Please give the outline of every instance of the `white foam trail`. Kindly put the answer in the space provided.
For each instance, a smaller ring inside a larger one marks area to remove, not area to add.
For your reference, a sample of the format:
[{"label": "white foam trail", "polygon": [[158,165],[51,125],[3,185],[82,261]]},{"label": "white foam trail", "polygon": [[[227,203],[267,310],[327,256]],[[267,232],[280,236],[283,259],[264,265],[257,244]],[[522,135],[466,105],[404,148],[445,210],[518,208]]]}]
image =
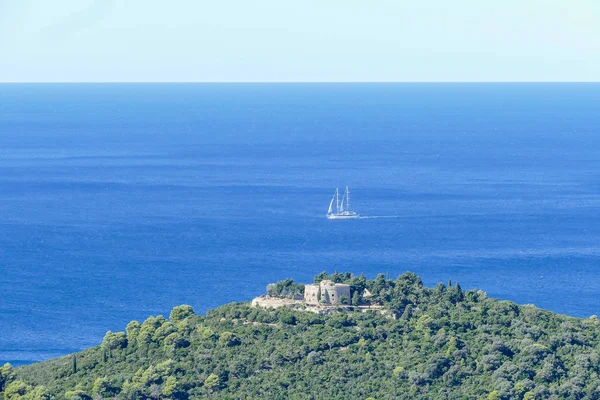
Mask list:
[{"label": "white foam trail", "polygon": [[359,216],[359,219],[372,219],[389,218],[401,218],[404,216],[394,215],[391,215],[387,216]]}]

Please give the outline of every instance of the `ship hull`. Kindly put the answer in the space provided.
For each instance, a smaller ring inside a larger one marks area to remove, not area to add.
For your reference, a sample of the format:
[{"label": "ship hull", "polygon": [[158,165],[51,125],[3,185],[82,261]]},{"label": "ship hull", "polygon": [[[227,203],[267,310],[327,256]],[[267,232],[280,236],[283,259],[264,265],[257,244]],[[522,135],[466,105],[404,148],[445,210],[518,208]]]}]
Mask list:
[{"label": "ship hull", "polygon": [[330,219],[358,219],[360,216],[358,214],[354,213],[340,213],[336,214],[327,214],[327,218]]}]

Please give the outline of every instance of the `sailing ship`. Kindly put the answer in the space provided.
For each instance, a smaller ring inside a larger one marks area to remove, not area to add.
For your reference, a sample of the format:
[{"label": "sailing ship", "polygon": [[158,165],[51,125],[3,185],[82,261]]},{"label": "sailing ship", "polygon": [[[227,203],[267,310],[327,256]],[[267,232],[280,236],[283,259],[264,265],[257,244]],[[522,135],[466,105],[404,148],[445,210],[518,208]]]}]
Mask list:
[{"label": "sailing ship", "polygon": [[[337,187],[330,203],[328,211],[326,215],[328,219],[356,219],[360,216],[355,212],[350,210],[349,189],[346,185],[345,191],[342,197],[340,203],[339,195],[339,191]],[[335,211],[333,207],[335,201]]]}]

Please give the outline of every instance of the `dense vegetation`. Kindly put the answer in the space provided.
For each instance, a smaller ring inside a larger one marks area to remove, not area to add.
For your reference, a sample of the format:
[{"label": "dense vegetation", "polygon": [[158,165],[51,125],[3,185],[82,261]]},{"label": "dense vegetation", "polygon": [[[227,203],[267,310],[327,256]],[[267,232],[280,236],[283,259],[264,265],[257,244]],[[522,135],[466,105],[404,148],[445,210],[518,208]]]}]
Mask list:
[{"label": "dense vegetation", "polygon": [[[383,304],[388,313],[344,311],[323,315],[290,309],[267,310],[252,308],[247,304],[228,304],[199,317],[188,305],[174,308],[168,320],[160,316],[129,323],[125,332],[108,332],[100,346],[69,356],[15,369],[7,365],[0,370],[0,388],[5,400],[50,399],[86,400],[107,398],[132,399],[184,399],[203,398],[226,399],[393,399],[596,399],[600,398],[600,324],[597,318],[579,319],[555,314],[530,305],[520,306],[510,302],[490,299],[482,291],[463,291],[458,284],[440,284],[434,288],[425,288],[417,275],[406,273],[394,281],[378,276],[374,281],[348,274],[319,275],[315,280],[328,279],[351,284],[353,296],[366,288],[372,293],[371,302]],[[283,281],[274,289],[281,294],[292,295],[302,290],[292,281]]]}]

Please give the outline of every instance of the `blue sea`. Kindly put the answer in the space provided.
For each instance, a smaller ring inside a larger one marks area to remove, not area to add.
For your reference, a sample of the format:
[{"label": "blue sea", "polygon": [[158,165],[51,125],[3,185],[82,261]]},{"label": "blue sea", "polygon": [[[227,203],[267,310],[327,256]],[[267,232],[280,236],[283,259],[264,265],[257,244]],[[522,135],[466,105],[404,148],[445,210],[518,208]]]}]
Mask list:
[{"label": "blue sea", "polygon": [[[268,283],[288,277],[305,282],[321,271],[351,271],[372,278],[381,271],[393,278],[408,270],[418,273],[429,286],[452,279],[465,288],[483,289],[488,295],[580,317],[600,314],[600,84],[1,84],[0,95],[0,363],[24,364],[67,354],[99,343],[107,330],[123,330],[128,321],[168,313],[174,305],[189,303],[200,313],[231,301],[247,301],[264,292]],[[329,221],[324,216],[335,188],[350,186],[353,209],[367,218],[348,221]]]}]

